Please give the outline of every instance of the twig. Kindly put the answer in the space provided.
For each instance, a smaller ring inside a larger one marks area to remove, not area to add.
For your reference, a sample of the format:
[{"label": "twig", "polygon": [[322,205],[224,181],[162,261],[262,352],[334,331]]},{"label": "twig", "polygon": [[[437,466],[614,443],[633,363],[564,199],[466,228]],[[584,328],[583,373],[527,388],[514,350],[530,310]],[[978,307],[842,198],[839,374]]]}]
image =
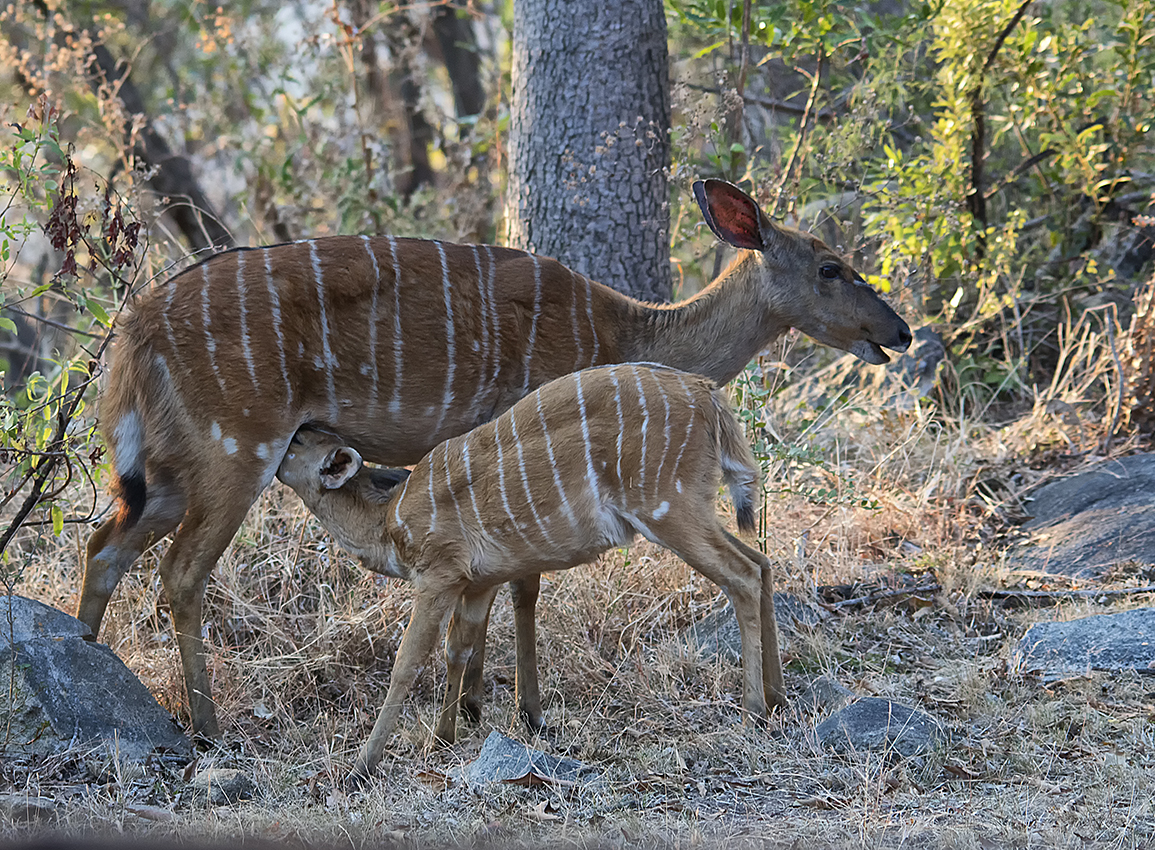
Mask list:
[{"label": "twig", "polygon": [[934,583],[910,588],[899,588],[882,591],[876,591],[863,596],[844,600],[824,606],[834,610],[857,605],[866,604],[907,595],[914,595],[924,593],[935,593],[941,590],[941,585]]},{"label": "twig", "polygon": [[783,198],[797,162],[807,134],[812,113],[819,89],[825,56],[820,46],[817,57],[817,61],[811,87],[803,115],[799,123],[798,136],[776,194],[771,217],[779,216]]},{"label": "twig", "polygon": [[[747,93],[740,93],[741,98],[748,104],[759,106],[769,109],[797,115],[805,115],[805,107],[785,101],[769,98],[755,94]],[[707,86],[695,84],[686,84],[686,88],[711,94],[722,94],[722,89],[715,86]],[[831,109],[823,108],[815,113],[815,119],[822,122],[827,122],[833,120],[837,113]]]},{"label": "twig", "polygon": [[997,589],[979,591],[978,595],[983,598],[994,599],[1051,600],[1058,601],[1069,599],[1093,598],[1102,596],[1113,597],[1155,593],[1155,585],[1133,588],[1068,590],[1044,591],[1016,590]]}]

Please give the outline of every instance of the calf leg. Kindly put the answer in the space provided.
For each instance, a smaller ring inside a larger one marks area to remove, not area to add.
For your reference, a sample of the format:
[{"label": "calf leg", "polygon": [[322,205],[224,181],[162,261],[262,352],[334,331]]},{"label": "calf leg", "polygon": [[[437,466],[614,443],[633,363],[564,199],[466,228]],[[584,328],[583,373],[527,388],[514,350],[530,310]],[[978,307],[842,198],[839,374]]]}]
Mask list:
[{"label": "calf leg", "polygon": [[[436,738],[447,744],[452,744],[455,740],[457,714],[459,710],[472,716],[474,710],[480,716],[480,705],[473,706],[471,710],[462,700],[476,699],[478,694],[470,691],[465,681],[473,667],[472,663],[478,643],[484,648],[490,609],[498,588],[494,587],[477,592],[468,591],[461,596],[450,622],[446,638],[446,650],[447,686],[444,700],[435,733]],[[477,674],[480,679],[480,669]]]},{"label": "calf leg", "polygon": [[415,599],[412,615],[397,653],[386,698],[370,735],[356,759],[351,776],[354,781],[368,777],[380,762],[386,745],[396,725],[405,699],[415,679],[419,666],[430,654],[439,636],[442,626],[456,599],[460,598],[461,588],[449,593],[444,587],[419,591]]},{"label": "calf leg", "polygon": [[726,533],[728,541],[754,563],[760,565],[762,577],[761,618],[764,689],[767,703],[775,707],[783,707],[787,704],[779,645],[774,598],[773,567],[764,554],[742,542],[731,534]]},{"label": "calf leg", "polygon": [[535,611],[540,589],[540,574],[535,574],[510,583],[514,610],[516,645],[516,672],[515,687],[520,718],[532,732],[541,732],[545,727],[537,670]]},{"label": "calf leg", "polygon": [[654,541],[670,549],[692,567],[719,586],[727,595],[734,607],[742,642],[743,704],[748,716],[765,717],[767,712],[763,668],[763,654],[761,618],[763,590],[762,570],[758,564],[750,560],[742,550],[734,545],[720,526],[707,527],[705,532],[692,532],[692,524],[672,522],[667,519],[661,526],[650,528]]}]

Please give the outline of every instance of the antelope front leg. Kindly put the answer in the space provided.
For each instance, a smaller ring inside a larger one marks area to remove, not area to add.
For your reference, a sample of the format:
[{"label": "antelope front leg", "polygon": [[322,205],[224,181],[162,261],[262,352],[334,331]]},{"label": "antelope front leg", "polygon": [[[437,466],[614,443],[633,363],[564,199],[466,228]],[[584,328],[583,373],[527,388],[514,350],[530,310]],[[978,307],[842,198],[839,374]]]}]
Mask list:
[{"label": "antelope front leg", "polygon": [[371,733],[356,759],[350,778],[354,783],[368,778],[380,762],[386,745],[395,727],[406,697],[415,679],[420,664],[430,655],[439,636],[442,626],[454,603],[461,595],[460,587],[448,592],[443,588],[419,592],[415,599],[412,615],[397,653],[387,695]]}]

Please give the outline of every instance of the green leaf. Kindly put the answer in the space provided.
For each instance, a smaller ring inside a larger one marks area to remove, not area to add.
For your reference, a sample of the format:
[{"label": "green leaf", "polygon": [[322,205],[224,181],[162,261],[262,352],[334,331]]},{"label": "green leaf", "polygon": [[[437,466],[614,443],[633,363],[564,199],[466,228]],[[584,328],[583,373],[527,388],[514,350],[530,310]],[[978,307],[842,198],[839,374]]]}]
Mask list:
[{"label": "green leaf", "polygon": [[53,534],[59,536],[63,531],[63,525],[64,521],[63,512],[59,505],[54,503],[51,507],[51,515],[53,530]]},{"label": "green leaf", "polygon": [[16,325],[12,320],[5,317],[0,317],[0,330],[3,330],[13,334],[16,334],[18,330]]},{"label": "green leaf", "polygon": [[111,327],[111,320],[101,305],[95,301],[89,301],[87,307],[90,312],[99,323],[106,327]]}]

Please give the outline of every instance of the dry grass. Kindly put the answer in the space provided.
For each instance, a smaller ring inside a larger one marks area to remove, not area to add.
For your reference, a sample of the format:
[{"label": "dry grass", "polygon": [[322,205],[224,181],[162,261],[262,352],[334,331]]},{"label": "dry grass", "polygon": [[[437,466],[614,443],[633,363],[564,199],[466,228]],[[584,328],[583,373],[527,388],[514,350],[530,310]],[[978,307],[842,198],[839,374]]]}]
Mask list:
[{"label": "dry grass", "polygon": [[[789,427],[798,408],[776,396],[766,415],[783,438],[822,449],[827,465],[777,469],[775,481],[814,480],[879,505],[869,511],[842,499],[818,506],[797,495],[771,495],[764,535],[784,590],[809,599],[820,586],[937,580],[943,589],[932,598],[850,608],[791,634],[786,648],[788,685],[796,698],[821,674],[861,693],[890,697],[927,710],[951,728],[951,741],[930,756],[908,761],[878,753],[832,754],[815,743],[814,716],[800,709],[777,714],[764,729],[741,725],[738,666],[688,651],[683,630],[722,602],[718,590],[664,552],[644,543],[608,554],[593,566],[545,578],[539,611],[542,688],[554,737],[533,744],[598,766],[601,779],[578,787],[509,785],[478,791],[443,780],[447,773],[474,757],[492,727],[527,740],[513,714],[513,630],[509,602],[499,598],[489,636],[487,717],[451,749],[431,750],[428,743],[445,672],[438,660],[423,672],[376,782],[365,794],[345,795],[337,784],[375,719],[411,600],[406,586],[365,573],[339,552],[292,495],[278,485],[263,497],[211,579],[206,615],[211,670],[226,737],[223,747],[202,754],[197,765],[239,767],[261,786],[260,799],[232,807],[202,808],[188,803],[179,766],[157,762],[138,768],[78,757],[4,762],[0,783],[63,801],[58,829],[91,835],[128,834],[219,842],[239,839],[341,846],[436,845],[623,847],[1143,847],[1155,842],[1153,694],[1141,678],[1096,676],[1045,687],[1012,674],[1009,648],[1030,622],[1102,610],[1089,606],[1014,612],[982,600],[977,590],[1016,579],[1002,567],[998,544],[1018,495],[1045,475],[1023,461],[1037,451],[1041,430],[1016,424],[999,430],[943,417],[926,404],[902,411],[860,392],[815,426]],[[179,719],[188,720],[171,624],[155,568],[159,546],[120,584],[101,635]],[[14,556],[24,564],[19,592],[72,611],[79,577],[78,553],[85,530],[71,527],[60,540],[28,536]],[[8,823],[0,834],[15,841],[39,828]],[[176,815],[167,823],[142,805]]]}]

